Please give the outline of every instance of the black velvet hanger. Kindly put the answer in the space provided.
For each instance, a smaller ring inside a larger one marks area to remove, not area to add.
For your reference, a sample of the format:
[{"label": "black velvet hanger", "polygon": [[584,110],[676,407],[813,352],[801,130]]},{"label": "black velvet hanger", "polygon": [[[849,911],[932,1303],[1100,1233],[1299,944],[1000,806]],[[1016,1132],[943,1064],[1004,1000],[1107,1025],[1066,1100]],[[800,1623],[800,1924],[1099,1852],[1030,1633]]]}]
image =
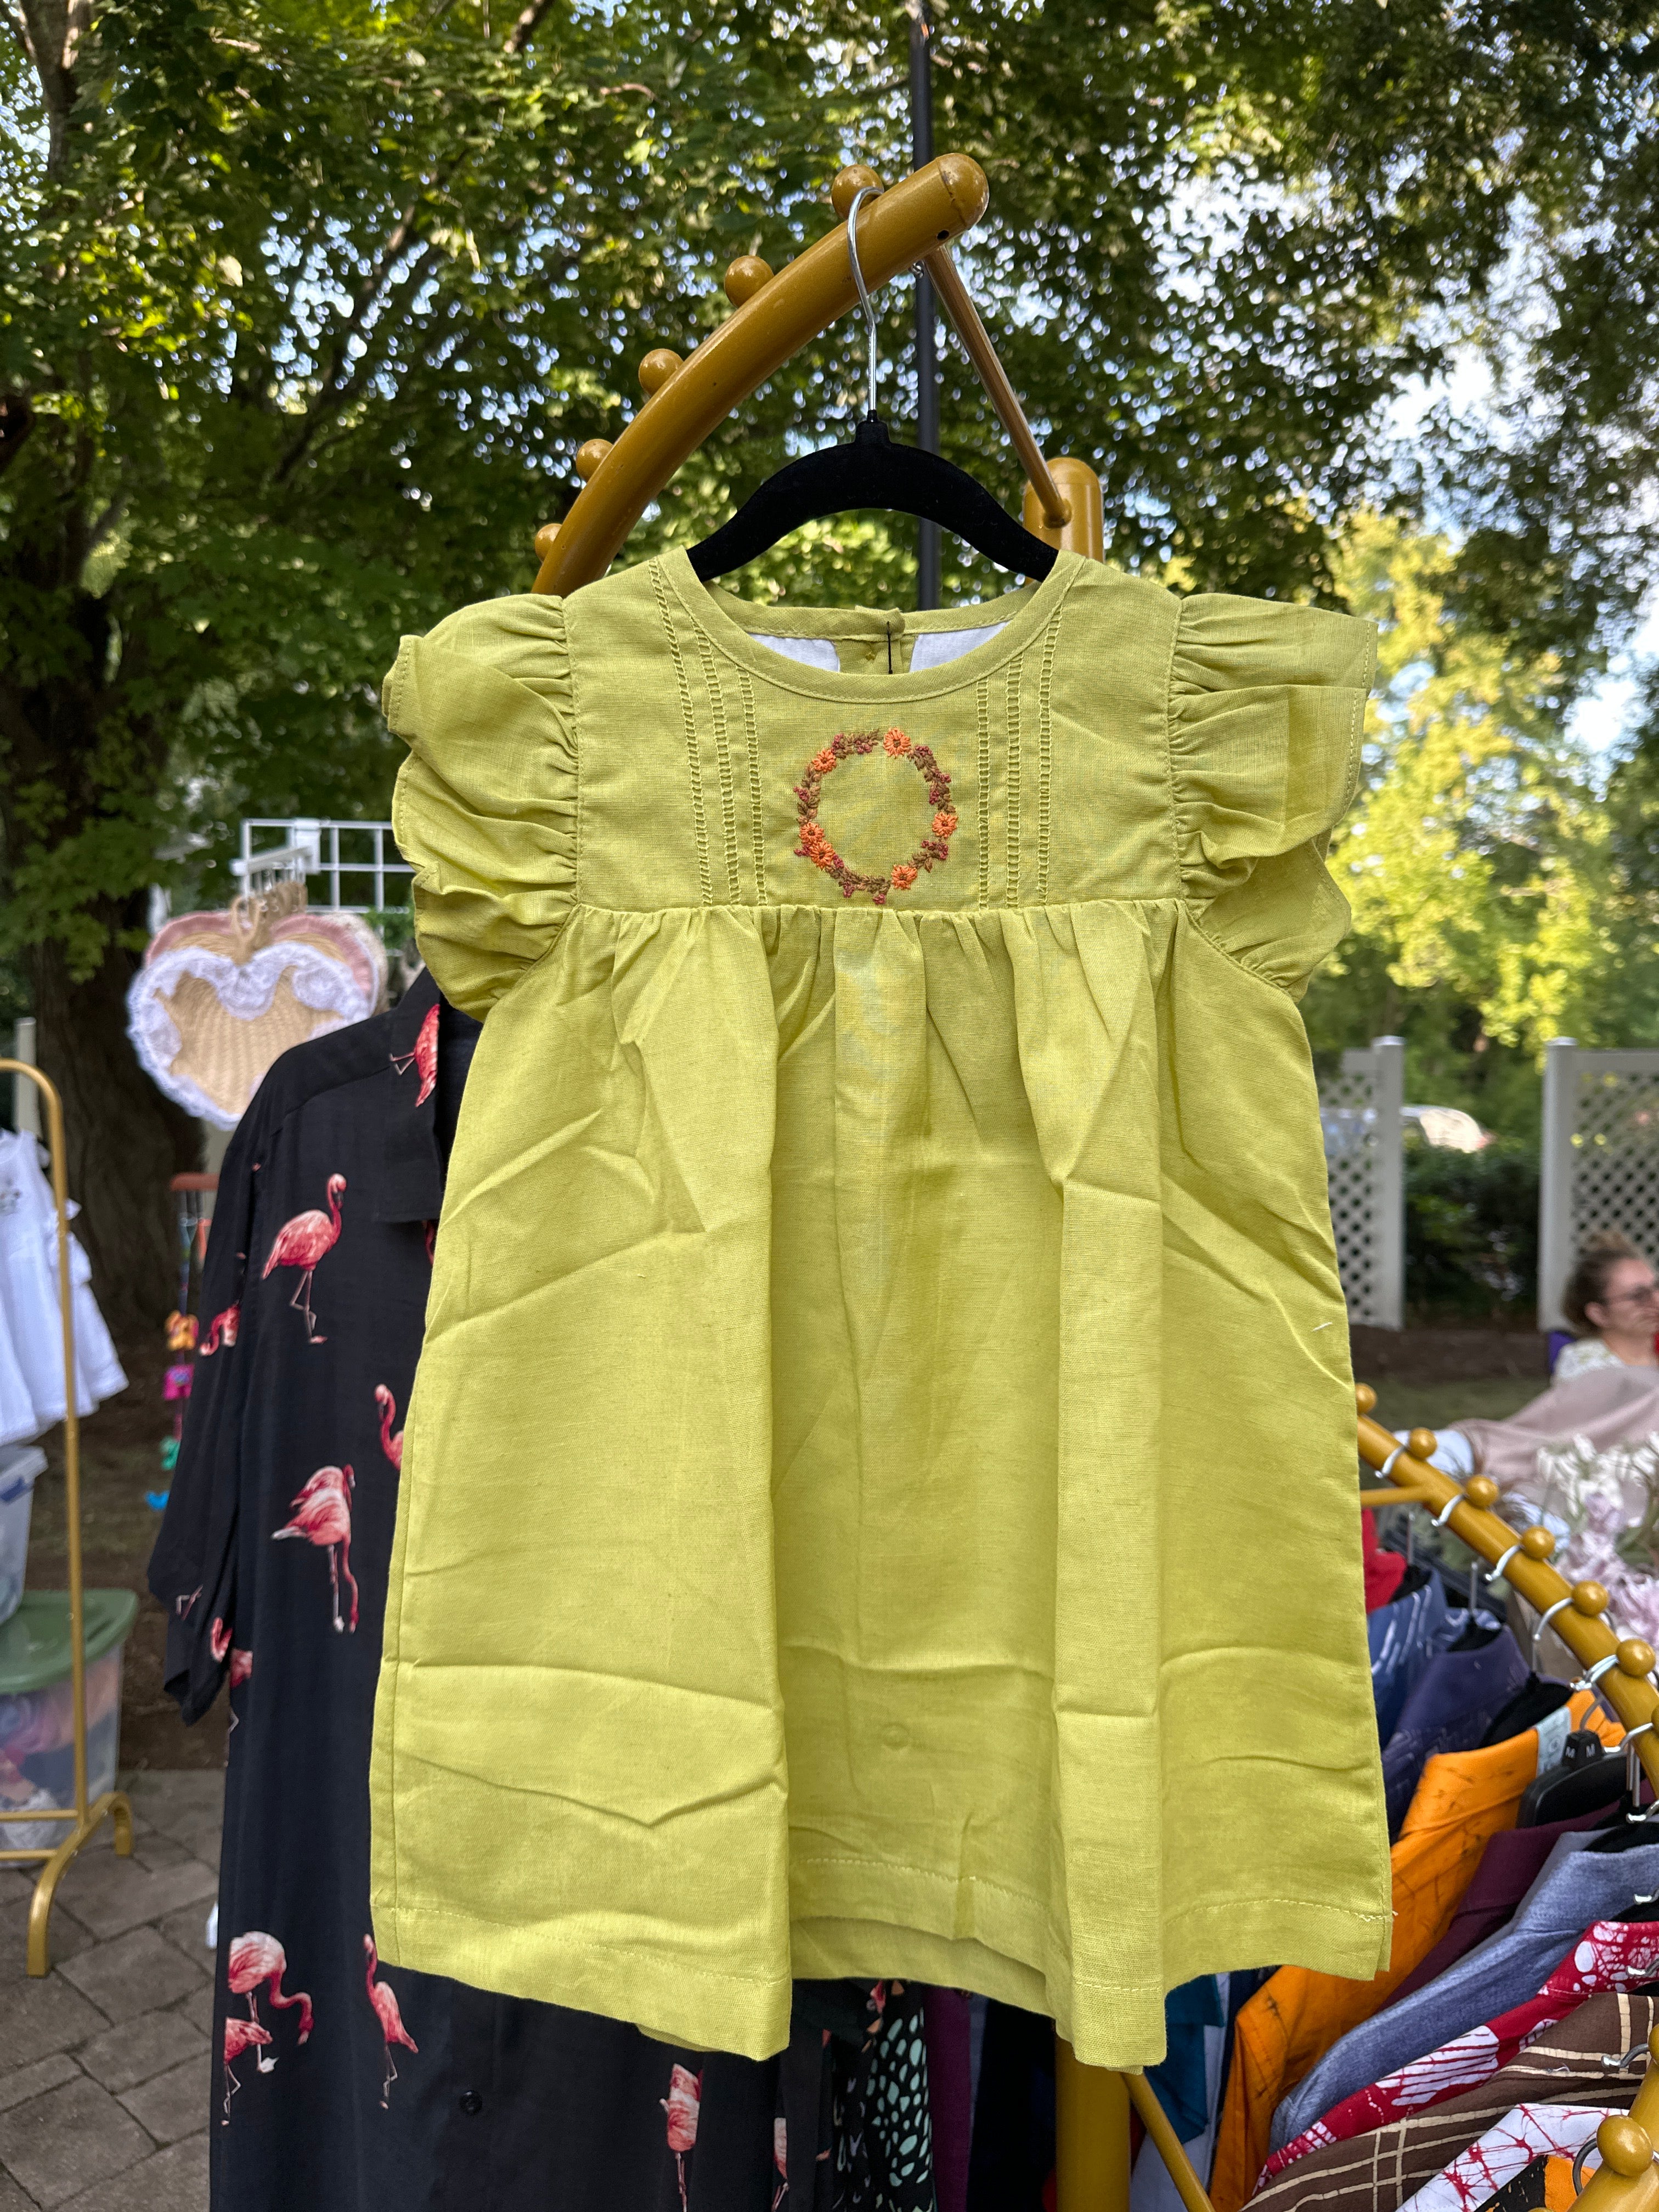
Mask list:
[{"label": "black velvet hanger", "polygon": [[1533,1674],[1495,1717],[1476,1748],[1487,1748],[1504,1742],[1511,1736],[1532,1728],[1570,1702],[1572,1692],[1569,1684]]},{"label": "black velvet hanger", "polygon": [[1561,1763],[1536,1778],[1528,1787],[1522,1798],[1516,1820],[1517,1827],[1540,1826],[1574,1818],[1618,1802],[1625,1791],[1625,1762],[1622,1755],[1612,1754],[1591,1730],[1574,1730],[1566,1739]]},{"label": "black velvet hanger", "polygon": [[802,524],[860,508],[879,508],[935,521],[1000,567],[1030,578],[1044,578],[1053,568],[1057,550],[1014,520],[977,480],[944,458],[892,441],[881,418],[872,413],[858,422],[852,441],[811,453],[787,464],[760,486],[730,520],[689,552],[692,568],[707,582],[757,557]]},{"label": "black velvet hanger", "polygon": [[869,337],[868,408],[849,441],[797,458],[769,477],[721,527],[690,550],[690,565],[705,583],[757,557],[796,527],[859,508],[879,508],[936,522],[998,565],[1027,577],[1042,579],[1052,570],[1057,550],[1014,520],[973,477],[940,456],[892,441],[877,409],[877,325],[856,249],[858,210],[869,191],[856,194],[847,218],[848,255]]}]

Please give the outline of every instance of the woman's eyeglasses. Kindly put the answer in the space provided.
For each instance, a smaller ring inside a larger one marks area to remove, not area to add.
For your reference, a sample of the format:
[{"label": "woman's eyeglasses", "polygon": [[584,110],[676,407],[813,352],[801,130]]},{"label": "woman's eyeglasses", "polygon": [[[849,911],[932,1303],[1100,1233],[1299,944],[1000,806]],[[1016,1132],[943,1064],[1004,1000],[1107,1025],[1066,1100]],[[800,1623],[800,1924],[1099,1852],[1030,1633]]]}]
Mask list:
[{"label": "woman's eyeglasses", "polygon": [[1659,1282],[1654,1282],[1642,1287],[1631,1289],[1607,1297],[1603,1303],[1609,1304],[1626,1303],[1635,1304],[1659,1304]]}]

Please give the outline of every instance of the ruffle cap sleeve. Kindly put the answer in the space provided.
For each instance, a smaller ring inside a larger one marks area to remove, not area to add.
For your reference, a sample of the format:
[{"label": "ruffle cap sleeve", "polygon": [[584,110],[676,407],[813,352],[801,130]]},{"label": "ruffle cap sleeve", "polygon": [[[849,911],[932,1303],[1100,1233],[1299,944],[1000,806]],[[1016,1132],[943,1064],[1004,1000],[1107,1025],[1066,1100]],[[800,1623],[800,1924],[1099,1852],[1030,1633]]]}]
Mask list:
[{"label": "ruffle cap sleeve", "polygon": [[1182,605],[1171,665],[1170,735],[1183,888],[1201,908],[1200,927],[1230,956],[1299,995],[1313,969],[1346,932],[1348,908],[1323,864],[1328,842],[1358,789],[1364,704],[1375,665],[1376,627],[1368,621],[1295,605],[1199,594]]},{"label": "ruffle cap sleeve", "polygon": [[459,611],[423,637],[404,636],[382,693],[387,724],[410,748],[397,781],[392,822],[398,844],[413,866],[416,928],[421,951],[447,999],[478,1018],[555,941],[575,901],[577,774],[568,659],[562,601],[527,595],[486,602]]}]

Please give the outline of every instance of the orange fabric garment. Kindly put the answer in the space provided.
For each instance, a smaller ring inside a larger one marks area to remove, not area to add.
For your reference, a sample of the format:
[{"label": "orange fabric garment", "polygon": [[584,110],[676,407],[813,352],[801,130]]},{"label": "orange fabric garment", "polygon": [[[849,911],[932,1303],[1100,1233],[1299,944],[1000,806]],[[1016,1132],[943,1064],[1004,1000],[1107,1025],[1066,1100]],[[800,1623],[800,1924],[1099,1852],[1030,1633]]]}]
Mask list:
[{"label": "orange fabric garment", "polygon": [[[1522,1795],[1538,1772],[1538,1733],[1532,1729],[1488,1748],[1430,1758],[1390,1856],[1395,1931],[1389,1968],[1370,1980],[1355,1981],[1293,1966],[1283,1967],[1249,2000],[1237,2015],[1231,2064],[1209,2192],[1216,2212],[1236,2212],[1250,2197],[1268,2154],[1273,2115],[1279,2103],[1342,2036],[1376,2012],[1443,1935],[1492,1834],[1514,1825]],[[1623,1732],[1587,1690],[1574,1696],[1569,1708],[1573,1727],[1591,1729],[1612,1744]]]},{"label": "orange fabric garment", "polygon": [[1551,2156],[1546,2162],[1544,2179],[1544,2197],[1545,2212],[1571,2212],[1577,2201],[1577,2194],[1573,2183],[1573,2159],[1565,2156]]}]

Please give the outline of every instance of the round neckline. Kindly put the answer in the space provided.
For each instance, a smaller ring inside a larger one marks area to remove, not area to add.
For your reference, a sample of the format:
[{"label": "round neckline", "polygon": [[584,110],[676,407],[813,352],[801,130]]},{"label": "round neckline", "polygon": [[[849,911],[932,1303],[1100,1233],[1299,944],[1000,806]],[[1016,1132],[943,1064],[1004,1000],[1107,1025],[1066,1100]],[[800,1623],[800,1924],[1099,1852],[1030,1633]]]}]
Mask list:
[{"label": "round neckline", "polygon": [[[995,638],[933,668],[901,672],[834,672],[802,665],[763,645],[723,603],[748,605],[699,579],[684,549],[658,556],[658,562],[698,630],[715,648],[775,688],[828,702],[862,702],[936,696],[968,688],[1021,650],[1052,619],[1085,564],[1085,556],[1061,550],[1048,576],[995,599],[969,607],[928,611],[915,635],[998,625]],[[877,635],[870,625],[884,622],[882,610],[786,607],[755,611],[774,635]]]}]

